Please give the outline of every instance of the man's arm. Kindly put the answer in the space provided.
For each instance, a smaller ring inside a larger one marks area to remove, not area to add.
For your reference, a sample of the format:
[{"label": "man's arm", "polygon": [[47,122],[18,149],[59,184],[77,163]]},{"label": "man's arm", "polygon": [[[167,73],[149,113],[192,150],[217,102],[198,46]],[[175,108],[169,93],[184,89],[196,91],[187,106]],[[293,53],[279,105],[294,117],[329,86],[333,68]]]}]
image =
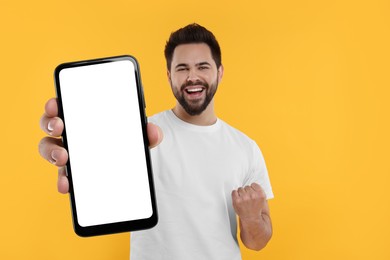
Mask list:
[{"label": "man's arm", "polygon": [[245,246],[250,249],[259,251],[266,246],[272,235],[272,226],[269,208],[265,193],[257,183],[254,183],[248,186],[232,191],[232,198],[233,206],[237,215],[239,216],[239,223],[241,232],[240,235],[242,241]]}]

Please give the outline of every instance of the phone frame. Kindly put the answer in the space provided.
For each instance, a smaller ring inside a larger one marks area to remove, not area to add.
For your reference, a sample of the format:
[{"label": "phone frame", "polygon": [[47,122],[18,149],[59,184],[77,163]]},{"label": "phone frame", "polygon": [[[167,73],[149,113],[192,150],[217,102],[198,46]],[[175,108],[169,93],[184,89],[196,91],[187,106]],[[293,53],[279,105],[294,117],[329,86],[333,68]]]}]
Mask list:
[{"label": "phone frame", "polygon": [[61,87],[59,73],[64,69],[113,62],[125,60],[130,60],[134,66],[137,89],[138,102],[141,121],[147,168],[152,209],[153,213],[149,218],[104,224],[84,227],[79,224],[78,219],[73,186],[71,166],[71,154],[68,154],[68,161],[66,165],[66,172],[69,182],[69,190],[72,214],[73,226],[76,234],[82,237],[110,234],[140,230],[151,228],[157,224],[158,220],[156,201],[151,161],[149,149],[149,143],[147,133],[147,118],[145,112],[146,105],[145,104],[143,90],[141,81],[138,61],[132,55],[120,55],[122,56],[117,56],[94,59],[63,63],[57,66],[54,71],[55,87],[57,97],[58,109],[58,116],[63,120],[64,128],[62,135],[62,140],[64,148],[68,151],[68,146],[66,130],[66,121],[64,116],[61,93]]}]

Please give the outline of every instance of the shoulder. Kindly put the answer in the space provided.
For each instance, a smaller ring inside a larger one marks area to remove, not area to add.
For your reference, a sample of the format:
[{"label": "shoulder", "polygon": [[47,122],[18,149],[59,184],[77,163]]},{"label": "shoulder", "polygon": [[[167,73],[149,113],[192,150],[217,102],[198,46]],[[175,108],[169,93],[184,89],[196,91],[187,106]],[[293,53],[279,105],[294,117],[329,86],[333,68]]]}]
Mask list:
[{"label": "shoulder", "polygon": [[227,136],[233,141],[237,144],[238,144],[250,150],[253,149],[253,146],[257,146],[256,142],[248,136],[245,133],[230,125],[224,121],[220,119],[221,127],[222,134]]},{"label": "shoulder", "polygon": [[151,122],[155,124],[160,124],[165,122],[163,121],[166,121],[167,114],[168,110],[164,111],[163,111],[153,115],[149,117],[148,118],[148,122]]}]

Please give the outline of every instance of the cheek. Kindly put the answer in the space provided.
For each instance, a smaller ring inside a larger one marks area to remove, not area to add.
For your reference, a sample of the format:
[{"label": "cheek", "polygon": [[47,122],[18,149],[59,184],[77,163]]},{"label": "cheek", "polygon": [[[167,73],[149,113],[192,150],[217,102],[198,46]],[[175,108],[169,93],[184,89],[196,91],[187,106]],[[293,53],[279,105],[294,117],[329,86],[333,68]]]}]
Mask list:
[{"label": "cheek", "polygon": [[213,82],[217,79],[218,79],[219,76],[218,73],[214,72],[210,72],[208,73],[204,73],[201,77],[205,80],[209,82]]},{"label": "cheek", "polygon": [[184,83],[186,78],[180,75],[175,75],[177,76],[171,77],[170,83],[171,81],[171,85],[176,86],[180,86]]}]

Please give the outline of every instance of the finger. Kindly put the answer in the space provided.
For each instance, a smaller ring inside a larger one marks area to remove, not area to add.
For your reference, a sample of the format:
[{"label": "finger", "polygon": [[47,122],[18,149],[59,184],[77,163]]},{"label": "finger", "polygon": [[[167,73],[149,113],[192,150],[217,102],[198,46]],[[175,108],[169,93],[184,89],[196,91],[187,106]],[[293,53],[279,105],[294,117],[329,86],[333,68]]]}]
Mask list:
[{"label": "finger", "polygon": [[249,193],[253,191],[254,191],[252,187],[248,185],[244,187],[245,192]]},{"label": "finger", "polygon": [[240,197],[245,195],[245,190],[241,187],[237,189],[238,194]]},{"label": "finger", "polygon": [[39,151],[42,157],[49,161],[51,163],[57,166],[64,166],[67,162],[68,158],[68,154],[66,150],[62,147],[62,141],[59,139],[52,138],[48,137],[43,137],[45,138],[42,138],[39,144]]},{"label": "finger", "polygon": [[66,175],[66,171],[65,167],[62,167],[58,169],[58,176],[57,187],[59,192],[63,194],[65,194],[69,192],[69,183],[68,179]]},{"label": "finger", "polygon": [[252,183],[250,186],[256,191],[262,190],[262,187],[257,183]]},{"label": "finger", "polygon": [[48,117],[57,117],[58,115],[58,106],[57,99],[55,98],[50,98],[45,105],[45,115]]},{"label": "finger", "polygon": [[232,198],[233,202],[238,200],[239,199],[239,195],[237,190],[233,190],[231,196],[232,194]]},{"label": "finger", "polygon": [[64,126],[63,122],[60,118],[56,117],[48,117],[46,114],[41,117],[40,124],[41,129],[46,133],[52,136],[57,137],[61,136],[63,131]]},{"label": "finger", "polygon": [[242,196],[248,199],[252,199],[256,198],[256,192],[252,187],[247,185],[247,186],[244,187],[244,194]]},{"label": "finger", "polygon": [[232,203],[233,207],[237,213],[237,208],[240,203],[241,203],[241,199],[239,195],[237,190],[233,190],[231,196],[232,194]]},{"label": "finger", "polygon": [[63,124],[62,120],[58,118],[58,108],[57,99],[55,98],[51,98],[46,102],[45,106],[45,110],[44,114],[41,118],[40,123],[41,129],[47,133],[48,134],[54,136],[59,136],[62,134],[63,128]]},{"label": "finger", "polygon": [[251,186],[253,190],[255,190],[258,195],[260,199],[266,199],[266,195],[264,190],[262,188],[258,183],[252,183]]},{"label": "finger", "polygon": [[163,138],[163,133],[160,127],[152,123],[148,123],[147,126],[147,131],[149,142],[149,147],[151,148],[155,147],[159,144],[160,144]]}]

